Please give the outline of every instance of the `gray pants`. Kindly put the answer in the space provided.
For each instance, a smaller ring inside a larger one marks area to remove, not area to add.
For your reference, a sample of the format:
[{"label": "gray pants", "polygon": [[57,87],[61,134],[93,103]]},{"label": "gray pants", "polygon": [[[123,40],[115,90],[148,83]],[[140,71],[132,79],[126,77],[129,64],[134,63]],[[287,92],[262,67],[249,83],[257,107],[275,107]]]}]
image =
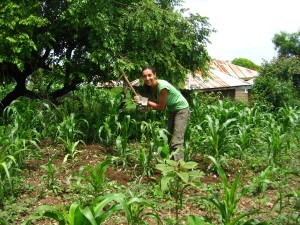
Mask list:
[{"label": "gray pants", "polygon": [[174,152],[174,160],[177,161],[180,159],[184,160],[184,149],[183,151],[184,143],[184,137],[188,121],[190,116],[190,112],[189,108],[185,108],[174,112],[170,112],[169,114],[168,121],[168,132],[170,133],[169,140],[169,144],[171,152]]}]

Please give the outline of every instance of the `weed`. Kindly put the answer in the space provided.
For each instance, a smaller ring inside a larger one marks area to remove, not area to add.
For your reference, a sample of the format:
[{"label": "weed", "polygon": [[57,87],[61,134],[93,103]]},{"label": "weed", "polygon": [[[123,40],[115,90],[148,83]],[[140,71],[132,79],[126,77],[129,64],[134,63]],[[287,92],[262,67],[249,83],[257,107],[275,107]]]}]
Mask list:
[{"label": "weed", "polygon": [[198,170],[196,170],[197,162],[184,162],[182,159],[177,162],[172,160],[165,160],[165,164],[157,164],[156,169],[160,170],[162,174],[161,183],[161,190],[164,192],[169,191],[172,197],[174,197],[175,201],[176,223],[179,224],[179,209],[182,209],[183,203],[183,193],[185,189],[189,186],[195,186],[195,180],[201,176],[201,172]]}]

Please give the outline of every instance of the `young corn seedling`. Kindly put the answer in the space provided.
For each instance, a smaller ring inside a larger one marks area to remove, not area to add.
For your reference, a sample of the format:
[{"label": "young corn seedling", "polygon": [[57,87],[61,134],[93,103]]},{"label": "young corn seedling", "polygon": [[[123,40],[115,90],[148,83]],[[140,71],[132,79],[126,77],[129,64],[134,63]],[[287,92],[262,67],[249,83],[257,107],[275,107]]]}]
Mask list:
[{"label": "young corn seedling", "polygon": [[51,190],[56,194],[60,191],[60,187],[58,185],[58,181],[55,175],[60,172],[59,171],[60,168],[57,166],[53,164],[53,157],[51,157],[46,165],[41,165],[41,168],[45,170],[47,173],[40,178],[45,179],[46,179],[47,184],[47,188]]},{"label": "young corn seedling", "polygon": [[151,165],[154,155],[154,143],[152,142],[151,141],[150,146],[148,153],[145,148],[143,148],[140,150],[139,157],[139,163],[142,168],[142,176],[148,176],[150,177],[152,173],[153,167]]},{"label": "young corn seedling", "polygon": [[279,157],[283,152],[288,150],[288,146],[287,137],[288,137],[287,133],[283,133],[282,127],[280,125],[276,125],[275,121],[271,123],[271,129],[269,129],[269,131],[267,135],[266,141],[268,145],[268,154],[270,163],[272,164],[274,163],[278,165],[280,161],[280,157]]},{"label": "young corn seedling", "polygon": [[81,140],[78,140],[82,134],[82,132],[76,128],[76,125],[78,121],[75,120],[75,114],[71,112],[70,116],[65,116],[63,121],[59,124],[57,129],[59,134],[58,139],[59,140],[63,143],[65,151],[66,151],[66,155],[64,159],[65,163],[69,157],[73,160],[75,156],[81,151],[77,150],[77,145],[78,147],[79,143],[85,143]]},{"label": "young corn seedling", "polygon": [[206,116],[207,128],[207,132],[205,132],[206,136],[203,142],[207,144],[208,148],[212,151],[209,155],[215,155],[216,157],[217,158],[227,152],[229,147],[233,140],[233,136],[230,132],[231,127],[232,129],[232,123],[237,120],[235,118],[226,120],[224,123],[220,124],[220,122],[218,118],[213,118],[209,115]]},{"label": "young corn seedling", "polygon": [[98,225],[102,224],[114,214],[120,213],[124,213],[127,221],[127,225],[135,225],[146,224],[145,221],[146,218],[154,218],[157,222],[157,224],[162,224],[159,216],[154,206],[149,202],[141,198],[135,197],[127,198],[124,194],[120,193],[111,193],[106,195],[95,198],[91,205],[84,207],[76,203],[72,203],[68,211],[64,208],[57,209],[53,206],[45,205],[39,206],[31,216],[22,223],[22,225],[30,225],[33,221],[44,218],[48,218],[58,222],[59,225]]},{"label": "young corn seedling", "polygon": [[117,137],[119,128],[120,127],[120,123],[118,120],[118,116],[116,115],[110,115],[105,118],[105,122],[103,122],[103,125],[99,127],[98,133],[99,141],[107,146],[112,146]]},{"label": "young corn seedling", "polygon": [[[66,144],[70,143],[75,142],[80,138],[80,135],[84,135],[82,133],[77,127],[78,120],[76,120],[74,112],[69,115],[65,115],[63,118],[63,120],[57,127],[59,136],[58,134],[59,139],[64,143],[62,144]],[[65,145],[65,149],[68,153],[68,145]]]},{"label": "young corn seedling", "polygon": [[16,160],[14,156],[13,155],[9,155],[8,152],[2,149],[0,149],[0,205],[4,204],[3,203],[5,193],[4,192],[4,187],[7,186],[10,188],[10,189],[12,193],[14,188],[12,180],[13,175],[12,172],[18,165]]},{"label": "young corn seedling", "polygon": [[67,161],[70,157],[73,162],[74,162],[74,158],[75,159],[77,154],[81,152],[82,151],[77,148],[77,147],[81,142],[84,146],[86,144],[81,140],[78,141],[74,142],[68,142],[67,144],[69,151],[65,156],[63,162],[63,163],[67,162]]},{"label": "young corn seedling", "polygon": [[111,160],[110,158],[106,158],[103,162],[101,162],[94,168],[91,166],[81,166],[79,170],[79,178],[77,183],[80,184],[81,180],[83,180],[87,181],[91,184],[94,189],[95,194],[100,194],[103,189],[103,188],[105,181],[105,176],[107,169],[111,162]]},{"label": "young corn seedling", "polygon": [[115,133],[119,133],[116,140],[116,146],[117,156],[122,157],[120,158],[126,159],[127,155],[127,147],[130,134],[130,121],[131,123],[130,116],[128,115],[123,118],[123,122],[122,123],[118,122],[117,125],[117,129],[115,132]]},{"label": "young corn seedling", "polygon": [[168,141],[168,132],[166,129],[160,128],[155,128],[153,131],[153,139],[151,143],[153,143],[153,147],[157,149],[158,150],[158,154],[161,158],[165,159],[169,159],[170,157],[170,153]]},{"label": "young corn seedling", "polygon": [[183,193],[185,189],[189,186],[196,186],[197,180],[195,179],[199,179],[201,175],[201,171],[196,169],[197,163],[192,161],[188,162],[184,162],[183,160],[176,161],[170,160],[165,160],[165,163],[159,164],[156,165],[156,169],[160,170],[162,174],[161,183],[161,188],[162,192],[169,192],[175,200],[175,204],[176,224],[180,223],[179,222],[179,209],[182,209],[183,205]]},{"label": "young corn seedling", "polygon": [[[112,193],[96,198],[92,204],[94,214],[96,218],[97,224],[101,224],[107,219],[113,215],[121,212],[125,213],[126,220],[128,225],[138,225],[147,224],[145,221],[146,218],[155,219],[158,224],[162,224],[161,220],[158,214],[154,205],[150,202],[138,197],[133,196],[129,198],[122,193]],[[109,208],[105,211],[104,208]]]},{"label": "young corn seedling", "polygon": [[82,224],[91,225],[97,225],[101,223],[97,223],[92,211],[89,206],[84,208],[78,204],[73,202],[69,208],[69,211],[62,207],[60,209],[56,209],[55,207],[48,205],[42,205],[37,208],[36,209],[33,215],[32,215],[21,224],[24,225],[29,225],[33,223],[31,222],[41,219],[50,219],[57,222],[60,225],[84,225]]},{"label": "young corn seedling", "polygon": [[[208,157],[214,164],[221,179],[224,192],[222,199],[216,192],[212,192],[212,197],[204,197],[203,199],[209,202],[215,206],[218,210],[221,216],[221,223],[224,225],[230,225],[241,224],[242,219],[251,215],[260,213],[257,211],[252,211],[236,215],[237,211],[237,207],[239,202],[241,198],[245,196],[252,186],[254,184],[250,185],[244,186],[240,192],[238,192],[238,185],[240,184],[241,172],[240,170],[239,172],[231,185],[230,184],[223,169],[219,163],[218,163],[214,157],[208,155]],[[249,220],[242,224],[249,224],[253,220]]]},{"label": "young corn seedling", "polygon": [[148,123],[145,121],[141,121],[140,127],[141,135],[141,142],[143,143],[147,141],[150,136],[149,133],[150,129],[149,128],[149,123]]},{"label": "young corn seedling", "polygon": [[273,172],[274,173],[279,169],[273,166],[268,166],[262,171],[261,172],[255,182],[256,186],[255,188],[257,193],[262,193],[262,194],[264,197],[268,186],[269,185],[274,184],[274,182],[270,181],[270,178]]}]

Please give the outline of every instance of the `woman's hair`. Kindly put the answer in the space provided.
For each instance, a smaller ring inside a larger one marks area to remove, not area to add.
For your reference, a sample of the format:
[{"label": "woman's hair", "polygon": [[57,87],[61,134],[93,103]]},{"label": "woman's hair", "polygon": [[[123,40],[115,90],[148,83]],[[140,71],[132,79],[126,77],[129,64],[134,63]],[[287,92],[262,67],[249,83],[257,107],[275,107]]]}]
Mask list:
[{"label": "woman's hair", "polygon": [[148,69],[152,71],[154,73],[156,73],[156,71],[154,67],[150,66],[147,66],[143,67],[141,72],[143,73],[143,71]]}]

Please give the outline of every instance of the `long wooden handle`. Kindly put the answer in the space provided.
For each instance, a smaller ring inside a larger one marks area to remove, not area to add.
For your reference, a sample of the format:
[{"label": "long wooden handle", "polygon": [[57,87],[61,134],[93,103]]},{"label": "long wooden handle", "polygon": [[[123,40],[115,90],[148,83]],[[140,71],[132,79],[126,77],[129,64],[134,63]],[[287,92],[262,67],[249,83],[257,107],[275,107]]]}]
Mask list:
[{"label": "long wooden handle", "polygon": [[128,85],[134,94],[135,95],[139,95],[137,93],[128,79],[124,72],[121,70],[122,75],[125,81]]}]

